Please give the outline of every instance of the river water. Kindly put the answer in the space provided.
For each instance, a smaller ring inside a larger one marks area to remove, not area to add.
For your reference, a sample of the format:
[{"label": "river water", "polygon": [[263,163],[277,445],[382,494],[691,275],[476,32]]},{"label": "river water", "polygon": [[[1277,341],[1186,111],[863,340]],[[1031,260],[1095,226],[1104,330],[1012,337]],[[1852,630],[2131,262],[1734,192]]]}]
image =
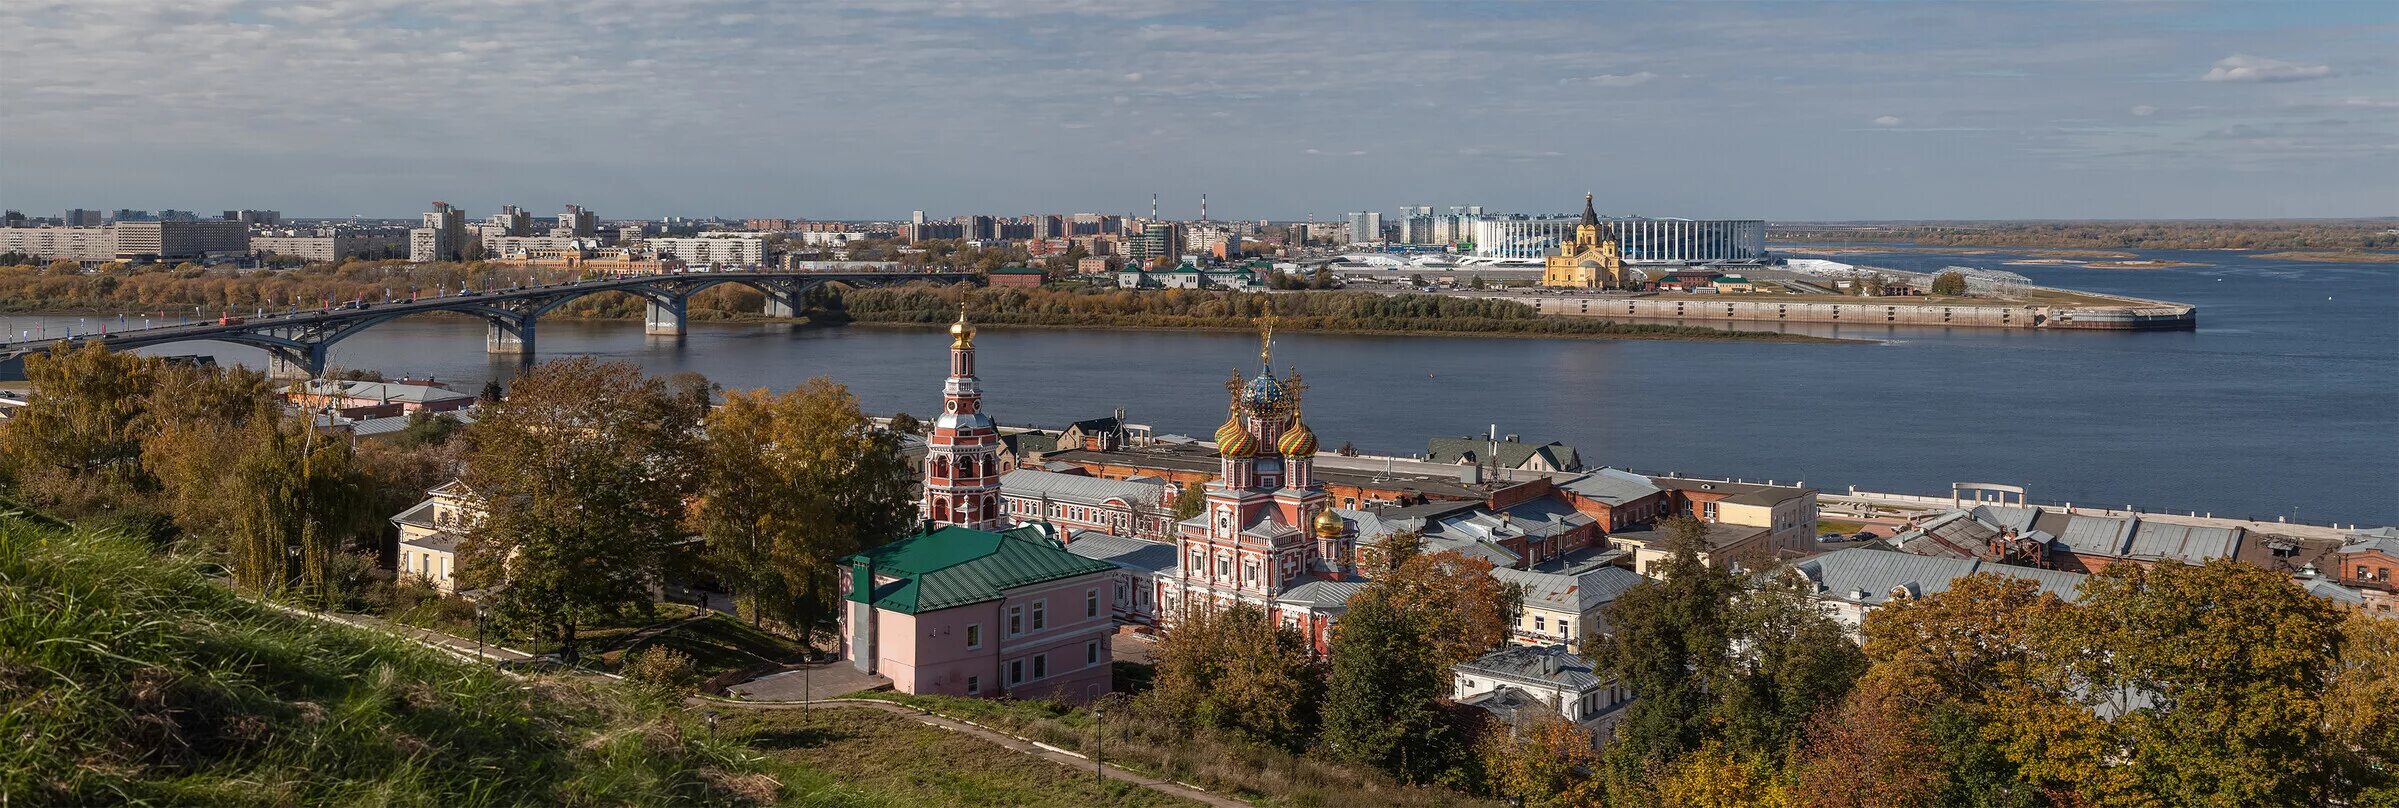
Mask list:
[{"label": "river water", "polygon": [[[2141,256],[2209,265],[2144,271],[2004,265],[2025,255],[1844,254],[1826,258],[1916,271],[1955,265],[2007,268],[2043,284],[2197,304],[2196,332],[2125,333],[1802,325],[1811,333],[1876,340],[1868,345],[1287,335],[1277,338],[1276,365],[1300,368],[1309,383],[1306,418],[1329,448],[1348,442],[1369,453],[1422,453],[1427,437],[1498,431],[1575,445],[1587,464],[1935,494],[1955,480],[2025,484],[2035,500],[2325,522],[2399,524],[2399,266],[2282,262],[2223,252],[2148,251]],[[1120,408],[1160,431],[1206,436],[1224,419],[1226,374],[1256,372],[1257,341],[1248,335],[1168,332],[1075,332],[990,329],[977,341],[988,410],[1003,423],[1056,426]],[[731,388],[787,388],[818,374],[846,383],[872,412],[933,413],[946,365],[946,335],[927,329],[694,323],[685,339],[645,337],[636,323],[544,320],[538,346],[544,356],[584,354],[634,361],[655,373],[697,371]],[[426,317],[378,326],[335,347],[336,365],[452,380],[467,390],[514,369],[514,359],[486,356],[480,322]],[[221,362],[261,363],[258,351],[219,343],[188,343],[151,352],[213,354]],[[14,316],[0,327],[57,330],[75,318]]]}]

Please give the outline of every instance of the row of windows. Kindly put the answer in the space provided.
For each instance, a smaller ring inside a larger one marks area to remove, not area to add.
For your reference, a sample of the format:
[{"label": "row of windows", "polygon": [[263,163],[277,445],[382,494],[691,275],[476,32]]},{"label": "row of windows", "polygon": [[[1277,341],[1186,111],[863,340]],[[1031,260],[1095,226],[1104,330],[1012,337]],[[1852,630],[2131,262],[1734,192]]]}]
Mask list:
[{"label": "row of windows", "polygon": [[[1014,687],[1050,676],[1049,655],[1045,653],[1026,658],[1010,660],[1007,665],[1009,687]],[[1086,668],[1101,664],[1100,641],[1086,642]],[[967,695],[982,695],[980,676],[968,676],[966,682]]]},{"label": "row of windows", "polygon": [[[1022,604],[1009,606],[1007,614],[1007,637],[1015,638],[1030,632],[1038,632],[1047,629],[1047,599],[1033,601],[1029,606]],[[1099,590],[1095,588],[1086,591],[1085,605],[1086,618],[1096,618],[1100,616],[1100,601]],[[965,628],[967,650],[976,650],[982,648],[982,633],[980,624],[968,624]],[[1030,622],[1029,629],[1027,625],[1028,617]]]}]

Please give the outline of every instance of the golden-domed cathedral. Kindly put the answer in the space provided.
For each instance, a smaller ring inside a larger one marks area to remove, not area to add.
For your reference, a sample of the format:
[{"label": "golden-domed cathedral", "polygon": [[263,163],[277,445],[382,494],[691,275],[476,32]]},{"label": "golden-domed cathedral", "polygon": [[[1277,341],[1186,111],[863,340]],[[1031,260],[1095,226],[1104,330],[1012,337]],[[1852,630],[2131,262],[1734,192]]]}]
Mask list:
[{"label": "golden-domed cathedral", "polygon": [[1586,193],[1586,204],[1572,243],[1561,244],[1557,253],[1546,258],[1541,286],[1589,289],[1618,289],[1631,287],[1631,279],[1623,264],[1618,244],[1609,228],[1600,222],[1595,212],[1591,195]]},{"label": "golden-domed cathedral", "polygon": [[1295,602],[1292,595],[1317,583],[1355,581],[1354,552],[1345,522],[1330,510],[1331,500],[1312,472],[1319,441],[1301,417],[1306,385],[1297,371],[1278,379],[1271,368],[1272,327],[1263,333],[1259,374],[1244,381],[1237,370],[1226,385],[1230,400],[1227,420],[1215,433],[1221,468],[1220,478],[1206,487],[1203,513],[1178,525],[1179,567],[1169,593],[1168,614],[1191,609],[1219,610],[1237,602],[1252,604],[1280,617],[1285,625],[1329,625],[1329,616],[1308,614],[1312,588]]}]

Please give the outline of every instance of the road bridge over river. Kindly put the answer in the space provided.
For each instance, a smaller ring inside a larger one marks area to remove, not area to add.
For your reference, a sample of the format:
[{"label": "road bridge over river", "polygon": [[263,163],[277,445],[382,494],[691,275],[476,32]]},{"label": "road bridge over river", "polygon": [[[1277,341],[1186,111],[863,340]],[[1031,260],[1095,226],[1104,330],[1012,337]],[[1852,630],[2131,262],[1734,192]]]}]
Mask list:
[{"label": "road bridge over river", "polygon": [[63,341],[76,346],[95,343],[122,350],[189,341],[217,341],[259,348],[269,353],[270,373],[280,377],[313,377],[324,372],[331,346],[371,327],[406,316],[436,312],[467,314],[487,321],[487,352],[521,355],[528,364],[534,359],[538,318],[576,299],[596,293],[617,292],[642,297],[648,305],[643,328],[650,335],[683,335],[689,298],[707,288],[730,283],[751,287],[766,296],[765,315],[787,317],[798,311],[803,294],[833,282],[852,287],[922,282],[955,283],[972,281],[972,273],[914,272],[871,273],[730,271],[635,275],[342,307],[125,330],[76,334],[68,338],[0,341],[0,379],[23,379],[23,359]]}]

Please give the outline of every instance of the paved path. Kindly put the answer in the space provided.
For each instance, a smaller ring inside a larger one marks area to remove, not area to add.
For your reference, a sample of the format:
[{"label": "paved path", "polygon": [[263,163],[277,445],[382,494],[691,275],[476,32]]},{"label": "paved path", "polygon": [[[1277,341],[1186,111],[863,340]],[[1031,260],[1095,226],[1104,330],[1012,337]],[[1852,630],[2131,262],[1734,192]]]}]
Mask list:
[{"label": "paved path", "polygon": [[930,726],[970,736],[998,746],[1051,761],[1078,773],[1092,770],[1097,765],[1107,779],[1138,785],[1169,796],[1219,808],[1254,808],[1250,803],[1190,786],[1105,764],[1095,764],[1089,756],[1025,739],[977,724],[932,713],[911,706],[871,699],[824,699],[806,702],[741,702],[693,697],[686,701],[687,706],[705,709],[736,709],[766,711],[784,711],[820,708],[867,708],[904,716]]}]

